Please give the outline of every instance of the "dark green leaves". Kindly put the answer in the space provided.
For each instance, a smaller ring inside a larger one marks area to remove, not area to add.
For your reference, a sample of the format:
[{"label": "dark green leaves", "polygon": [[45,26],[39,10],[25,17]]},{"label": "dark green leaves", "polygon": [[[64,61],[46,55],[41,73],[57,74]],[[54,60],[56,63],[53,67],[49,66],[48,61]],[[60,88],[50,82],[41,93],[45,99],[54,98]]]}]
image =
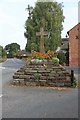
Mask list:
[{"label": "dark green leaves", "polygon": [[[34,8],[32,10],[30,6],[28,6],[29,8],[28,13],[29,11],[29,17],[26,21],[25,24],[25,28],[26,30],[24,34],[27,39],[26,51],[27,50],[29,52],[31,52],[31,43],[35,43],[37,45],[36,49],[37,47],[37,51],[39,51],[40,45],[40,38],[38,37],[36,37],[36,32],[39,32],[41,27],[45,28],[44,29],[44,31],[46,31],[50,33],[50,36],[48,37],[44,37],[45,45],[45,51],[50,50],[48,49],[52,50],[56,50],[59,45],[60,47],[61,41],[61,32],[63,29],[63,24],[62,24],[64,21],[63,11],[62,6],[63,8],[62,3],[52,2],[36,2],[36,4]],[[30,15],[31,12],[31,17]]]}]

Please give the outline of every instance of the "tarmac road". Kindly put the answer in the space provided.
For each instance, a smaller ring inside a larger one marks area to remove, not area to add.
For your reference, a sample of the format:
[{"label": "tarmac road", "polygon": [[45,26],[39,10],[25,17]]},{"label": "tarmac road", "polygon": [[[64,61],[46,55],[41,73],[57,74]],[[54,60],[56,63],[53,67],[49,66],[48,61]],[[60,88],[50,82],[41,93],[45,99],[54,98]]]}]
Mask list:
[{"label": "tarmac road", "polygon": [[[15,87],[8,84],[8,83],[12,78],[13,73],[18,69],[24,65],[25,65],[25,62],[15,58],[13,59],[9,59],[5,62],[2,64],[2,68],[1,67],[0,69],[2,69],[2,78],[3,83],[2,90],[2,118],[78,118],[78,92],[77,88],[75,89],[68,89],[60,91],[59,90],[55,90],[51,88],[32,87]],[[1,101],[1,97],[0,99]],[[0,71],[1,73],[1,70]]]}]

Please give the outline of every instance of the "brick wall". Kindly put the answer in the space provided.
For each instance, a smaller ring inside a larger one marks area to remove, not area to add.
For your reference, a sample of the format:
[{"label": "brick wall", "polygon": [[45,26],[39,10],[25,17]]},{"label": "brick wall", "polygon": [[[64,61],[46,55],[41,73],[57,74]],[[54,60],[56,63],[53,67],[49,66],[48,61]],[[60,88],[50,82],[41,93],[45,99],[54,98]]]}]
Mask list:
[{"label": "brick wall", "polygon": [[79,48],[80,44],[78,43],[80,43],[79,36],[79,32],[80,24],[77,25],[68,32],[69,34],[69,65],[72,66],[80,66],[80,62],[79,58],[80,54],[79,50],[80,46]]}]

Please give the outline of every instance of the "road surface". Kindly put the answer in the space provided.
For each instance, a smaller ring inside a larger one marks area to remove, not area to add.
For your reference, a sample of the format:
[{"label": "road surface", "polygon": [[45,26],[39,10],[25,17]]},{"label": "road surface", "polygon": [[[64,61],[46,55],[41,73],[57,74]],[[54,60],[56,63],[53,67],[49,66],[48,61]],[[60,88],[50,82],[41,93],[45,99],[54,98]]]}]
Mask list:
[{"label": "road surface", "polygon": [[0,70],[1,73],[1,68],[2,70],[2,84],[3,82],[2,91],[2,95],[3,95],[0,99],[0,101],[2,97],[2,117],[5,118],[78,118],[78,92],[77,88],[75,89],[68,89],[60,91],[59,90],[55,90],[51,88],[32,87],[15,87],[8,84],[8,83],[12,78],[13,73],[19,68],[25,65],[25,62],[19,60],[15,58],[16,59],[9,59],[5,62],[2,64],[2,68],[1,67]]}]

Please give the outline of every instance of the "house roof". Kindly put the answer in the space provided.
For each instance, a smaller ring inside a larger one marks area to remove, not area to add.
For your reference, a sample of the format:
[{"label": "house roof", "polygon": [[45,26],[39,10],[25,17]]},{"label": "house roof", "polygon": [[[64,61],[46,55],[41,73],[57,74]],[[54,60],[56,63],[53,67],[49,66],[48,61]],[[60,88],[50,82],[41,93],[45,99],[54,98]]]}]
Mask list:
[{"label": "house roof", "polygon": [[68,39],[69,38],[62,38],[62,41],[61,50],[67,50],[68,48],[68,42],[69,44]]},{"label": "house roof", "polygon": [[24,50],[20,51],[19,50],[18,54],[26,54],[28,53]]},{"label": "house roof", "polygon": [[64,43],[68,42],[69,39],[67,38],[62,38],[62,44],[66,44]]},{"label": "house roof", "polygon": [[17,56],[28,56],[32,55],[24,50],[19,51],[16,55]]},{"label": "house roof", "polygon": [[61,46],[61,50],[67,50],[68,48],[68,44],[70,43],[67,42]]},{"label": "house roof", "polygon": [[80,23],[79,23],[76,25],[67,32],[68,36],[69,34],[69,32],[75,28],[75,27],[80,25]]}]

